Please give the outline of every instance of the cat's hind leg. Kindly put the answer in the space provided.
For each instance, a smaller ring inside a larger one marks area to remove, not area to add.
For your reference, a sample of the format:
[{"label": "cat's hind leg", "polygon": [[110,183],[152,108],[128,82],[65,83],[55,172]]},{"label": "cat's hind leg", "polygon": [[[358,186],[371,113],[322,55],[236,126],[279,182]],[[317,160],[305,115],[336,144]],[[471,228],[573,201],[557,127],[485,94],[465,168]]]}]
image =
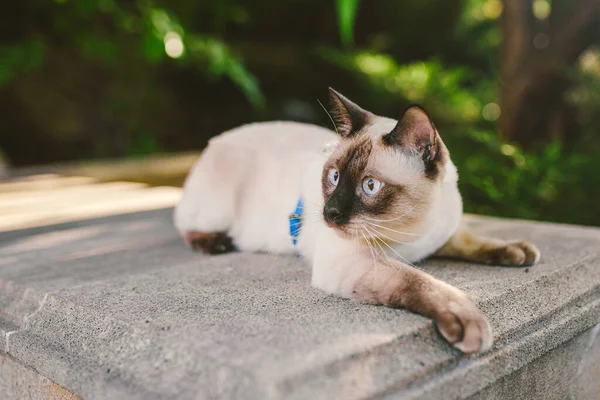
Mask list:
[{"label": "cat's hind leg", "polygon": [[238,214],[242,187],[247,178],[247,171],[251,169],[249,164],[250,158],[235,148],[229,149],[224,146],[212,144],[208,146],[190,172],[185,182],[182,196],[175,208],[173,217],[175,225],[180,235],[189,247],[195,250],[210,254],[220,254],[235,250],[231,229]]},{"label": "cat's hind leg", "polygon": [[451,238],[435,254],[435,256],[453,258],[494,265],[517,266],[523,266],[532,265],[538,262],[540,258],[540,253],[535,245],[527,241],[508,241],[492,238],[488,238],[475,234],[463,220],[460,226]]},{"label": "cat's hind leg", "polygon": [[183,235],[184,240],[192,249],[209,254],[222,254],[236,250],[231,237],[225,232],[205,232],[195,231],[186,231]]}]

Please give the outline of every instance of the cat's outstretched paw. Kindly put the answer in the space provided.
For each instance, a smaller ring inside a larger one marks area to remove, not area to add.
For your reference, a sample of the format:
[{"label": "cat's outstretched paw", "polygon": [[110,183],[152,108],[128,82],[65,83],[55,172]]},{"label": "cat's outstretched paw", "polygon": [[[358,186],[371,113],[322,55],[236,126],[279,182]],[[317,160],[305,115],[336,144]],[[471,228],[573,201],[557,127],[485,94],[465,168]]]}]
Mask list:
[{"label": "cat's outstretched paw", "polygon": [[469,300],[465,298],[458,302],[454,301],[449,303],[447,308],[436,321],[437,326],[443,337],[447,340],[455,347],[465,353],[475,353],[484,352],[490,349],[493,343],[493,337],[491,328],[484,314]]},{"label": "cat's outstretched paw", "polygon": [[540,252],[534,244],[526,241],[521,241],[517,242],[510,242],[503,246],[490,250],[488,262],[490,264],[512,266],[525,266],[532,265],[538,262],[540,258]]}]

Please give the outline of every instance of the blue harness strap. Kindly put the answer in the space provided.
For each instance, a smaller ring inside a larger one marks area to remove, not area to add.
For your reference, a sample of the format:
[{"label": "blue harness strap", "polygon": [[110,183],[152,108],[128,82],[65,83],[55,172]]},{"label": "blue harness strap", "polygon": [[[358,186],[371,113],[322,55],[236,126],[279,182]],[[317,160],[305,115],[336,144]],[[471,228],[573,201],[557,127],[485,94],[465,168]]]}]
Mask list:
[{"label": "blue harness strap", "polygon": [[289,216],[289,223],[290,235],[292,239],[292,242],[294,246],[297,244],[298,237],[300,233],[302,221],[303,207],[303,202],[301,198],[300,198],[297,203],[294,213]]}]

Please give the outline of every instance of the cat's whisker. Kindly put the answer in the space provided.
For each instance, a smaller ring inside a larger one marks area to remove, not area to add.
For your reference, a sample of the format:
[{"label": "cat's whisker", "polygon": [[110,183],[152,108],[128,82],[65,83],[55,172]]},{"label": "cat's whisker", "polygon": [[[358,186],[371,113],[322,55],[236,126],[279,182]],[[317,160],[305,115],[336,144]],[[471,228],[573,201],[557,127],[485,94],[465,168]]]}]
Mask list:
[{"label": "cat's whisker", "polygon": [[376,224],[371,222],[365,221],[367,224],[373,227],[376,227],[388,230],[395,233],[403,235],[419,237],[420,236],[422,236],[422,234],[418,234],[405,232],[397,230],[380,225]]},{"label": "cat's whisker", "polygon": [[309,199],[303,199],[303,201],[304,201],[313,205],[314,205],[318,207],[322,207],[322,204],[318,203],[315,202]]},{"label": "cat's whisker", "polygon": [[[381,251],[382,257],[381,255],[381,260],[383,261],[391,259],[389,255],[381,245],[378,238],[374,236],[371,234],[375,242]],[[397,265],[393,263],[389,263],[390,266],[397,271],[398,271],[402,270]]]},{"label": "cat's whisker", "polygon": [[[381,251],[382,256],[381,257],[382,262],[383,261],[391,259],[389,255],[381,245],[378,238],[373,235],[374,234],[369,233],[369,234],[377,245]],[[398,271],[401,269],[393,263],[389,263],[391,267]]]},{"label": "cat's whisker", "polygon": [[318,98],[317,101],[323,109],[328,116],[332,123],[336,134],[340,135],[340,133],[339,133],[336,125],[334,121],[334,120],[330,114],[320,101]]},{"label": "cat's whisker", "polygon": [[403,261],[412,267],[417,269],[421,269],[413,264],[405,258],[399,254],[396,250],[385,241],[383,239],[375,237],[378,239],[400,258]]},{"label": "cat's whisker", "polygon": [[365,231],[369,236],[374,243],[375,244],[378,246],[381,251],[381,253],[380,253],[376,250],[375,249],[373,245],[373,249],[374,249],[376,254],[378,254],[382,261],[385,261],[384,257],[388,258],[387,257],[387,255],[383,248],[381,246],[373,235],[368,229],[365,229]]},{"label": "cat's whisker", "polygon": [[319,212],[303,212],[302,215],[303,217],[304,215],[311,216],[321,216],[323,215]]},{"label": "cat's whisker", "polygon": [[375,227],[371,227],[371,228],[377,235],[382,236],[391,241],[399,244],[408,245],[414,245],[414,243],[400,241],[390,237],[374,228]]},{"label": "cat's whisker", "polygon": [[306,211],[302,210],[302,214],[305,215],[321,215],[321,213],[320,212],[310,211]]},{"label": "cat's whisker", "polygon": [[372,254],[371,244],[370,246],[369,240],[366,237],[363,230],[359,230],[358,228],[354,231],[357,233],[357,237],[359,232],[361,233],[360,234],[371,251]]},{"label": "cat's whisker", "polygon": [[373,265],[375,269],[375,279],[378,279],[379,268],[379,264],[377,261],[377,253],[370,241],[365,235],[364,232],[360,232],[370,250],[373,261]]},{"label": "cat's whisker", "polygon": [[373,221],[378,222],[382,222],[382,223],[395,221],[401,218],[402,218],[412,212],[416,207],[417,206],[412,206],[410,209],[401,215],[398,216],[394,218],[384,220],[370,217],[363,217],[364,219]]},{"label": "cat's whisker", "polygon": [[376,250],[374,248],[373,244],[370,243],[369,239],[365,236],[363,234],[364,238],[364,239],[367,243],[370,252],[370,256],[373,264],[377,269],[378,263],[378,254]]},{"label": "cat's whisker", "polygon": [[321,223],[322,221],[322,220],[321,216],[317,215],[313,216],[308,216],[311,218],[307,218],[306,221],[311,222],[317,223]]},{"label": "cat's whisker", "polygon": [[[317,203],[312,202],[308,200],[303,200],[307,203],[309,203],[319,208],[321,207],[321,205]],[[306,206],[302,205],[300,206],[298,207],[302,209]]]},{"label": "cat's whisker", "polygon": [[280,253],[279,251],[277,252],[276,252],[274,256],[271,264],[271,268],[275,265],[277,258]]},{"label": "cat's whisker", "polygon": [[320,216],[323,214],[319,211],[311,211],[307,210],[302,206],[298,208],[303,216],[307,215],[308,216]]},{"label": "cat's whisker", "polygon": [[307,211],[303,209],[305,208],[299,208],[303,215],[321,215],[321,212],[317,211]]},{"label": "cat's whisker", "polygon": [[[379,254],[379,258],[382,264],[391,265],[395,269],[397,269],[394,263],[389,263],[390,256],[387,253],[383,248],[377,239],[372,234],[371,236],[375,244],[379,249],[380,250],[376,253]],[[378,266],[379,268],[379,263]]]},{"label": "cat's whisker", "polygon": [[362,217],[363,219],[371,221],[384,223],[391,222],[395,221],[402,218],[407,214],[405,213],[404,215],[398,216],[394,218],[388,219],[381,219],[366,217]]},{"label": "cat's whisker", "polygon": [[309,217],[314,217],[318,218],[322,216],[320,213],[305,213],[307,214],[303,214],[302,217],[306,216]]}]

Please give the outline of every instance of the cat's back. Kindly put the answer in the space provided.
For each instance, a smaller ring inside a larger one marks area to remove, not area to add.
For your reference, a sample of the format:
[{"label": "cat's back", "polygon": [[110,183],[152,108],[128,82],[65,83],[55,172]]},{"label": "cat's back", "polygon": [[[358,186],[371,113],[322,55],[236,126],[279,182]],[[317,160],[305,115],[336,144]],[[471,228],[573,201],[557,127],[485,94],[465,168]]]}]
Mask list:
[{"label": "cat's back", "polygon": [[248,124],[226,131],[210,140],[208,144],[212,146],[221,145],[237,148],[241,147],[250,150],[278,154],[283,156],[305,151],[313,152],[321,150],[324,144],[338,140],[338,136],[328,129],[312,124],[289,121],[272,121],[268,122],[260,122]]}]

